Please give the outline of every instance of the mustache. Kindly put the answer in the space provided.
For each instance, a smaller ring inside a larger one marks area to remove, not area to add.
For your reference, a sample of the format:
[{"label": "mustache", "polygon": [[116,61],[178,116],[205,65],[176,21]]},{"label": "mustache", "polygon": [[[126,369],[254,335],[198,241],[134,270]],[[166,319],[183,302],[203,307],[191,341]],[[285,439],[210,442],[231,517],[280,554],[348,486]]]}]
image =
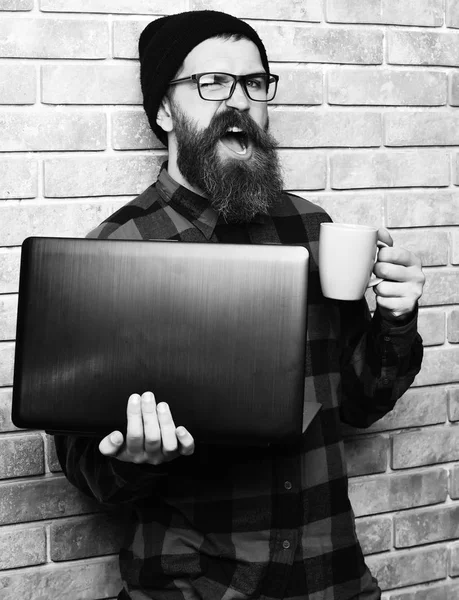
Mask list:
[{"label": "mustache", "polygon": [[268,132],[268,123],[266,129],[262,129],[248,114],[237,111],[226,111],[221,113],[214,115],[209,125],[204,132],[202,142],[204,146],[211,148],[226,134],[229,128],[236,127],[242,130],[253,144],[255,146],[263,150],[270,150],[278,146],[273,138]]}]

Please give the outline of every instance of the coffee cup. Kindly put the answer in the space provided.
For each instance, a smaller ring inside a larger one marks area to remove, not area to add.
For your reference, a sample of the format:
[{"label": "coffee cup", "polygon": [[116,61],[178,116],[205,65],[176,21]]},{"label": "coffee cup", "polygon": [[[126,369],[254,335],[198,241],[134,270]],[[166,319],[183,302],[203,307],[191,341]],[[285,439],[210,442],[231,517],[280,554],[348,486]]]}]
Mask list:
[{"label": "coffee cup", "polygon": [[372,275],[378,248],[378,228],[360,225],[324,222],[320,224],[319,251],[319,274],[323,295],[328,298],[343,300],[357,300],[363,297],[367,288],[378,284],[383,280]]}]

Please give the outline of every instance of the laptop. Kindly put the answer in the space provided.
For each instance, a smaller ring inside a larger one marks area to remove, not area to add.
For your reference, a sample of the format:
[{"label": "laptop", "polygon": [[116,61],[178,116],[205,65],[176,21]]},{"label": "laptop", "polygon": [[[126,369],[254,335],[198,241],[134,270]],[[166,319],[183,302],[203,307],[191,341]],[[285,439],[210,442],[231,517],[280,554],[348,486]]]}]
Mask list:
[{"label": "laptop", "polygon": [[130,394],[153,390],[157,402],[168,402],[176,425],[184,425],[199,443],[264,445],[292,439],[302,433],[321,406],[315,402],[304,402],[304,380],[307,316],[308,252],[303,246],[210,244],[161,241],[113,240],[31,237],[22,244],[12,412],[12,420],[17,427],[43,429],[48,432],[103,436],[115,429],[126,432],[126,403]]}]

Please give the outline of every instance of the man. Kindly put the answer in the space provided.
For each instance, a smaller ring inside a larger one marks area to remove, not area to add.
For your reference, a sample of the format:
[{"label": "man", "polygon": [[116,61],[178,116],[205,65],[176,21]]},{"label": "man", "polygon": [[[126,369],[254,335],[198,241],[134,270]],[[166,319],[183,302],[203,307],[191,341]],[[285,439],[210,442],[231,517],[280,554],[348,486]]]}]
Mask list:
[{"label": "man", "polygon": [[339,303],[322,297],[317,270],[317,242],[320,222],[331,220],[322,209],[284,191],[273,138],[268,132],[267,103],[276,92],[277,76],[271,75],[264,46],[252,27],[235,18],[215,11],[197,11],[158,19],[145,28],[139,42],[144,107],[153,131],[168,145],[169,158],[157,182],[95,229],[90,236],[117,239],[161,238],[203,243],[279,243],[305,245],[311,253],[306,389],[323,406],[300,441],[273,448],[214,448],[193,442],[192,432],[175,423],[166,402],[155,403],[154,390],[134,390],[127,403],[127,434],[116,431],[99,442],[77,437],[55,436],[58,455],[67,478],[84,492],[107,504],[126,503],[130,508],[127,536],[120,553],[120,568],[124,586],[119,599],[222,600],[254,598],[336,600],[380,598],[380,590],[365,564],[355,532],[354,519],[348,497],[341,422],[365,428],[388,412],[412,382],[421,365],[422,343],[416,331],[417,305],[424,281],[419,259],[406,250],[394,248],[388,231],[380,229],[380,239],[388,245],[380,250],[374,273],[386,280],[376,287],[377,310],[371,320],[365,301]]}]

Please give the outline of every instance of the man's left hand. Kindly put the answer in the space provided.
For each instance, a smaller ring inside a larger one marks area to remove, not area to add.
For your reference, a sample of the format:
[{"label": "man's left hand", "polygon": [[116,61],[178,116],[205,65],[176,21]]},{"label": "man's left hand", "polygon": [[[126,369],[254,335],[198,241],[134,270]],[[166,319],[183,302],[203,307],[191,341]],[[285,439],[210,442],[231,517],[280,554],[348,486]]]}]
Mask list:
[{"label": "man's left hand", "polygon": [[393,246],[393,240],[387,229],[381,228],[378,232],[378,239],[387,245],[379,249],[378,256],[374,269],[375,276],[385,280],[374,287],[378,309],[383,317],[388,320],[396,321],[408,319],[415,309],[418,301],[422,294],[425,278],[422,269],[421,260],[414,253],[401,247]]}]

